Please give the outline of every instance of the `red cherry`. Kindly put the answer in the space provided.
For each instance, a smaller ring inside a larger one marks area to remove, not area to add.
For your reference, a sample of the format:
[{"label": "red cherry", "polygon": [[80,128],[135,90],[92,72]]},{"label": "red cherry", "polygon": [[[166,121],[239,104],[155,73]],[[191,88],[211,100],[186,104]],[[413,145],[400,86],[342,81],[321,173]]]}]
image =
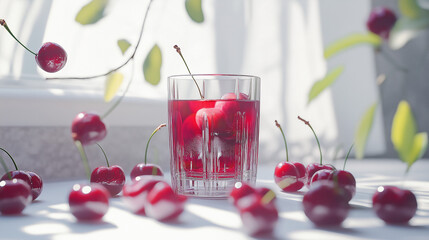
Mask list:
[{"label": "red cherry", "polygon": [[145,214],[145,207],[147,204],[147,195],[151,189],[155,186],[155,184],[161,181],[164,181],[163,178],[155,176],[149,175],[142,176],[138,176],[130,183],[125,184],[123,188],[123,196],[122,198],[126,206],[133,212],[139,214]]},{"label": "red cherry", "polygon": [[239,209],[240,215],[243,225],[242,225],[245,232],[253,236],[272,232],[278,220],[278,212],[276,207],[272,199],[267,202],[264,202],[264,196],[257,193],[252,193],[241,198],[238,203],[237,208]]},{"label": "red cherry", "polygon": [[356,192],[356,181],[354,177],[350,172],[343,170],[337,170],[332,173],[333,175],[332,179],[333,179],[337,178],[339,186],[344,188],[345,189],[347,201],[349,201],[352,199]]},{"label": "red cherry", "polygon": [[318,181],[324,180],[333,181],[337,181],[338,186],[344,189],[345,191],[345,197],[347,201],[350,201],[355,194],[356,190],[356,181],[354,177],[350,172],[343,170],[335,170],[324,169],[317,171],[313,176],[311,180],[311,185]]},{"label": "red cherry", "polygon": [[36,62],[44,71],[52,73],[61,70],[65,65],[67,61],[67,54],[63,48],[59,45],[55,43],[49,42],[47,42],[42,45],[37,55],[35,56]]},{"label": "red cherry", "polygon": [[144,175],[151,175],[162,176],[164,175],[160,167],[157,165],[149,163],[145,164],[144,163],[140,163],[136,165],[135,165],[132,170],[130,174],[131,179],[134,179],[139,176]]},{"label": "red cherry", "polygon": [[393,13],[390,9],[383,7],[375,7],[371,12],[366,24],[367,24],[368,31],[369,30],[374,33],[386,39],[388,39],[391,28],[393,27],[397,19],[395,13]]},{"label": "red cherry", "polygon": [[32,183],[31,179],[33,178],[27,173],[29,172],[25,171],[19,170],[15,170],[4,174],[0,180],[0,181],[3,180],[20,179],[27,183],[29,187],[30,186],[31,188]]},{"label": "red cherry", "polygon": [[303,164],[296,162],[295,163],[289,162],[280,162],[276,167],[274,173],[274,179],[276,183],[283,191],[290,192],[295,192],[299,190],[303,187],[306,180],[306,170]]},{"label": "red cherry", "polygon": [[326,169],[327,170],[334,170],[334,168],[330,165],[325,165],[317,163],[312,163],[308,165],[306,169],[307,171],[308,176],[306,186],[309,187],[310,187],[312,178],[313,176],[317,171]]},{"label": "red cherry", "polygon": [[165,182],[161,181],[161,182],[156,183],[150,191],[147,196],[147,205],[145,209],[148,216],[160,221],[168,221],[176,219],[179,215],[183,212],[185,203],[187,199],[184,195],[176,195],[170,185]]},{"label": "red cherry", "polygon": [[31,190],[30,184],[29,186],[27,182],[17,178],[10,180],[0,180],[0,212],[5,215],[20,214],[27,205],[32,201]]},{"label": "red cherry", "polygon": [[80,141],[82,145],[90,145],[100,141],[105,137],[107,133],[105,125],[97,114],[92,113],[80,112],[75,118],[72,123],[71,128],[72,136],[74,141]]},{"label": "red cherry", "polygon": [[319,226],[327,226],[340,225],[346,218],[348,214],[349,210],[349,206],[344,194],[344,189],[335,184],[333,181],[319,181],[312,185],[309,191],[304,195],[303,200],[303,206],[305,215],[315,224]]},{"label": "red cherry", "polygon": [[71,213],[75,216],[77,220],[82,221],[96,221],[101,219],[105,215],[108,210],[109,206],[109,192],[100,184],[94,183],[88,184],[75,184],[72,189],[69,195],[69,200],[68,198]]},{"label": "red cherry", "polygon": [[195,117],[197,126],[202,130],[206,127],[208,128],[210,132],[213,132],[218,134],[220,133],[222,134],[226,132],[230,132],[232,130],[228,124],[227,119],[225,113],[221,110],[217,108],[203,108],[199,110],[198,110]]},{"label": "red cherry", "polygon": [[234,186],[229,195],[229,201],[233,203],[234,206],[237,206],[237,203],[242,197],[255,193],[256,191],[253,187],[246,183],[242,182],[236,182]]},{"label": "red cherry", "polygon": [[373,205],[373,209],[378,217],[385,221],[386,223],[395,224],[404,224],[408,222],[415,214],[417,210],[417,201],[415,195],[409,190],[405,189],[401,189],[397,187],[393,186],[380,186],[374,194],[372,198]]},{"label": "red cherry", "polygon": [[32,197],[33,201],[39,197],[41,193],[43,188],[43,182],[40,176],[33,172],[29,171],[27,171],[31,178],[31,189]]},{"label": "red cherry", "polygon": [[116,165],[115,165],[108,167],[102,166],[98,167],[93,170],[90,178],[90,182],[93,183],[98,183],[105,187],[108,191],[112,197],[120,193],[125,183],[125,174],[123,170],[120,166]]},{"label": "red cherry", "polygon": [[[247,100],[250,98],[245,94],[240,92],[238,98],[235,93],[227,93],[221,97],[221,101],[216,101],[215,108],[216,108],[222,111],[225,115],[226,121],[229,125],[234,123],[234,119],[238,111],[246,112],[245,109],[241,109],[239,102],[235,100]],[[229,101],[224,101],[227,100]]]}]

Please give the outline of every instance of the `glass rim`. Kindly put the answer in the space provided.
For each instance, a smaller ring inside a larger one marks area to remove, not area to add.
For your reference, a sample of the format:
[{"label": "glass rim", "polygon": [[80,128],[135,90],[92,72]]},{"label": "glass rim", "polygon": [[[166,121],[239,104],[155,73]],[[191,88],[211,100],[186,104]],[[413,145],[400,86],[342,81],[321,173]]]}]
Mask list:
[{"label": "glass rim", "polygon": [[260,77],[254,75],[242,74],[178,74],[176,75],[172,75],[168,76],[168,79],[173,78],[177,78],[194,77],[244,77],[251,78],[260,79]]}]

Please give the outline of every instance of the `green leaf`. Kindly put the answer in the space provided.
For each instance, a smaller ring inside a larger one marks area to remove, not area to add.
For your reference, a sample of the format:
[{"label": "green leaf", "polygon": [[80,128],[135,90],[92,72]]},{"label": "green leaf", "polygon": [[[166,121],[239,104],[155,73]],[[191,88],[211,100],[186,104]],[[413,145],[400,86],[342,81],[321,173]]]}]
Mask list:
[{"label": "green leaf", "polygon": [[422,132],[415,135],[413,143],[413,146],[410,153],[409,154],[409,162],[407,162],[408,168],[407,170],[411,167],[414,162],[419,159],[423,156],[427,149],[428,141],[428,136],[426,132]]},{"label": "green leaf", "polygon": [[186,0],[185,3],[186,10],[190,18],[194,21],[198,23],[202,23],[204,20],[204,13],[203,15],[201,0]]},{"label": "green leaf", "polygon": [[426,15],[427,16],[429,12],[424,9],[422,9],[419,5],[416,0],[398,0],[398,7],[402,15],[410,19],[416,19],[422,17]]},{"label": "green leaf", "polygon": [[114,72],[114,73],[109,74],[107,78],[106,79],[105,84],[104,101],[107,102],[111,101],[116,94],[120,87],[123,81],[124,77],[122,73],[118,72]]},{"label": "green leaf", "polygon": [[76,16],[75,21],[83,25],[94,24],[104,17],[104,11],[108,3],[108,0],[92,0],[92,1],[87,4],[87,5],[83,6]]},{"label": "green leaf", "polygon": [[123,55],[126,52],[131,45],[126,39],[121,39],[117,41],[117,43]]},{"label": "green leaf", "polygon": [[329,59],[329,58],[345,49],[361,44],[369,44],[375,47],[378,47],[382,42],[382,38],[376,34],[370,33],[362,34],[356,33],[347,36],[336,41],[327,46],[324,51],[324,55],[325,59]]},{"label": "green leaf", "polygon": [[400,49],[407,43],[429,27],[429,17],[413,19],[403,17],[398,19],[393,27],[390,32],[389,37],[389,46],[394,50]]},{"label": "green leaf", "polygon": [[427,133],[420,133],[416,134],[417,129],[416,122],[413,115],[412,111],[409,105],[406,101],[401,101],[399,104],[396,112],[393,119],[391,134],[391,139],[395,149],[398,154],[400,159],[406,163],[408,167],[407,172],[411,165],[423,155],[426,150],[427,146]]},{"label": "green leaf", "polygon": [[377,107],[377,103],[374,103],[367,109],[365,113],[361,119],[357,129],[355,133],[355,140],[354,138],[355,146],[356,158],[360,159],[364,157],[365,149],[367,140],[372,127],[375,115],[375,111]]},{"label": "green leaf", "polygon": [[145,79],[147,82],[153,85],[157,85],[160,81],[160,71],[162,63],[162,56],[160,48],[155,44],[145,59],[143,66],[143,71]]},{"label": "green leaf", "polygon": [[318,81],[314,83],[309,93],[308,98],[308,103],[309,103],[314,99],[323,91],[328,87],[334,83],[339,76],[344,70],[344,66],[340,66],[330,71],[323,79]]}]

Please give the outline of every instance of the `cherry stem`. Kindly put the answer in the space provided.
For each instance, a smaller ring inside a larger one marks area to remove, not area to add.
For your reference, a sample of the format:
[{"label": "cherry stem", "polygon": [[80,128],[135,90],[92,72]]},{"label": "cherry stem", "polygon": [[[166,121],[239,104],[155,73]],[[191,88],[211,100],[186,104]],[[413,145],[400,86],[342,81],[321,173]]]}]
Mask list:
[{"label": "cherry stem", "polygon": [[34,55],[37,56],[37,54],[28,48],[16,38],[14,34],[12,33],[7,24],[5,20],[4,19],[0,19],[0,25],[4,27],[15,40],[28,51]]},{"label": "cherry stem", "polygon": [[[12,161],[14,165],[16,171],[17,170],[18,170],[17,164],[16,163],[11,155],[4,149],[0,147],[0,150],[6,153]],[[7,170],[6,172],[8,172]]]},{"label": "cherry stem", "polygon": [[3,168],[7,174],[9,179],[12,179],[12,177],[6,164],[2,156],[1,155],[0,153],[0,162]]},{"label": "cherry stem", "polygon": [[167,126],[166,125],[164,122],[163,124],[159,125],[153,132],[149,138],[146,146],[145,153],[145,160],[144,162],[146,166],[147,163],[147,155],[149,144],[151,140],[155,133],[163,127]]},{"label": "cherry stem", "polygon": [[136,54],[138,48],[141,42],[142,36],[143,36],[143,32],[147,18],[147,16],[153,0],[150,0],[148,4],[142,24],[138,41],[137,42],[133,52],[131,56],[123,63],[117,67],[110,70],[105,73],[90,76],[82,77],[60,77],[46,78],[46,80],[56,80],[67,79],[71,80],[72,79],[77,80],[81,80],[92,79],[101,77],[106,76],[120,69],[126,65],[132,60],[133,60]]},{"label": "cherry stem", "polygon": [[275,122],[276,125],[280,130],[282,134],[284,141],[286,152],[286,162],[288,162],[289,161],[288,156],[288,150],[286,138],[283,130],[281,126],[276,119]]},{"label": "cherry stem", "polygon": [[322,153],[320,143],[316,134],[314,130],[310,124],[309,121],[304,120],[304,119],[299,116],[298,115],[298,119],[302,121],[307,125],[309,126],[313,133],[316,139],[318,145],[320,156],[320,163],[322,166]]},{"label": "cherry stem", "polygon": [[276,196],[275,192],[271,190],[270,190],[262,197],[261,202],[261,203],[265,205],[271,202]]},{"label": "cherry stem", "polygon": [[345,170],[345,167],[350,153],[352,149],[354,144],[353,143],[350,147],[348,152],[345,158],[344,165],[343,166],[343,170]]},{"label": "cherry stem", "polygon": [[183,61],[188,71],[188,72],[192,78],[199,92],[201,99],[204,99],[204,97],[198,84],[193,75],[192,75],[190,70],[182,54],[180,47],[179,47],[176,45],[172,46],[175,48],[178,54],[179,54]]},{"label": "cherry stem", "polygon": [[115,102],[101,117],[102,121],[105,118],[121,103],[129,89],[131,84],[134,77],[134,60],[132,63],[132,67],[130,79],[123,93],[122,94]]},{"label": "cherry stem", "polygon": [[104,156],[106,161],[107,167],[110,167],[110,165],[106,154],[104,150],[99,143],[96,143],[96,144],[101,150]]},{"label": "cherry stem", "polygon": [[91,173],[90,167],[89,165],[87,156],[84,150],[83,146],[79,140],[77,140],[76,139],[75,144],[80,154],[85,170],[86,174],[88,179],[90,179]]}]

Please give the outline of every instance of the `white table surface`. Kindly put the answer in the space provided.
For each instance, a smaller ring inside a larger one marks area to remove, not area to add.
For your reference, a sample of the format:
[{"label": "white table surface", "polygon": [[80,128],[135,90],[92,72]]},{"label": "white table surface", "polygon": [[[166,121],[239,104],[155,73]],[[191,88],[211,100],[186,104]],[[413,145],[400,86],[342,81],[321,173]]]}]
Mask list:
[{"label": "white table surface", "polygon": [[[398,160],[359,160],[349,159],[348,170],[354,173],[357,180],[357,193],[350,203],[352,207],[348,217],[341,227],[331,228],[317,228],[307,219],[302,210],[301,199],[306,189],[294,194],[282,193],[274,183],[272,176],[275,164],[261,166],[258,173],[257,185],[269,187],[275,190],[277,194],[277,204],[280,216],[278,224],[272,236],[267,236],[266,239],[425,239],[429,239],[429,160],[419,160],[411,169],[405,181],[404,173],[405,165]],[[118,239],[126,238],[131,239],[243,239],[253,238],[244,233],[241,229],[241,221],[234,207],[226,200],[217,200],[189,199],[184,213],[180,217],[177,222],[169,223],[162,223],[147,217],[133,214],[126,209],[119,197],[110,200],[110,207],[102,222],[94,223],[80,223],[70,214],[67,200],[68,194],[73,184],[86,180],[45,183],[42,194],[37,201],[26,207],[22,215],[16,216],[0,216],[0,239],[77,239],[81,240]],[[418,210],[416,215],[407,226],[397,226],[387,225],[381,220],[376,217],[371,208],[371,197],[378,185],[388,185],[406,186],[415,193],[418,201]]]}]

